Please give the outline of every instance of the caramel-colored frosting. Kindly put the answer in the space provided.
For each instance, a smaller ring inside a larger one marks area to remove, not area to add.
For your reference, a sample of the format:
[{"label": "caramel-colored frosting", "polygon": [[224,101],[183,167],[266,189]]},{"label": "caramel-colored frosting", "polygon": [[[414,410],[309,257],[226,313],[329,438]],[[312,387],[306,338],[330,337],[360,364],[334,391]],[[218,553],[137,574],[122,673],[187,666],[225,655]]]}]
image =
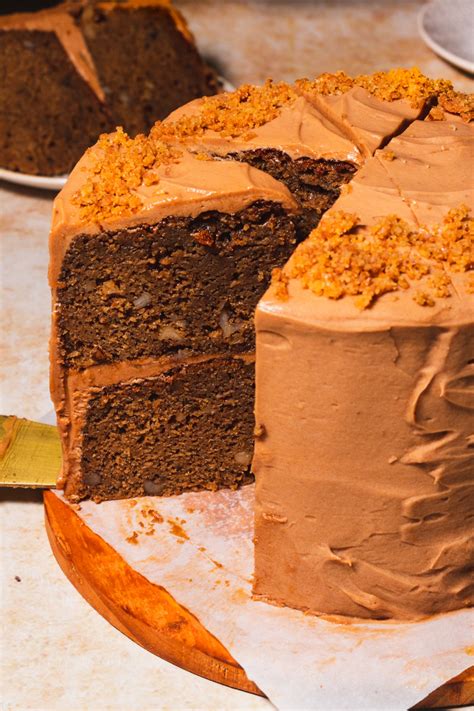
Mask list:
[{"label": "caramel-colored frosting", "polygon": [[55,7],[34,13],[19,13],[0,17],[0,30],[22,30],[48,32],[55,33],[65,52],[78,73],[90,87],[102,103],[106,99],[99,81],[95,66],[82,33],[71,14],[72,4],[66,3]]},{"label": "caramel-colored frosting", "polygon": [[[298,206],[286,187],[268,175],[244,163],[200,160],[184,149],[176,153],[166,154],[164,162],[157,161],[144,183],[139,177],[137,186],[126,190],[125,196],[117,189],[115,193],[111,184],[118,174],[114,171],[127,170],[126,155],[120,157],[122,169],[113,162],[102,205],[97,202],[101,186],[94,181],[99,167],[106,164],[102,143],[98,142],[95,147],[89,149],[73,170],[66,185],[55,199],[50,239],[51,255],[50,269],[51,285],[56,283],[63,257],[71,241],[76,234],[94,233],[99,236],[102,231],[121,229],[141,224],[153,224],[171,215],[194,217],[205,211],[238,212],[258,200],[276,201],[290,211],[298,211]],[[87,198],[90,190],[93,196],[93,207],[99,207],[91,215]],[[139,137],[130,142],[135,145],[140,141]],[[84,216],[84,211],[90,216],[88,220]],[[118,187],[124,188],[121,179]]]},{"label": "caramel-colored frosting", "polygon": [[[416,84],[417,90],[393,93],[386,91],[393,81],[388,74],[381,73],[377,81],[362,87],[345,75],[322,75],[333,77],[324,94],[319,89],[324,85],[319,81],[298,80],[294,85],[268,83],[262,87],[245,86],[230,94],[195,100],[173,112],[155,131],[157,135],[172,137],[190,144],[193,150],[208,151],[218,155],[267,148],[283,151],[295,159],[301,157],[347,161],[359,165],[389,138],[418,117],[425,107],[426,101],[436,93],[436,85],[415,71],[400,70]],[[429,84],[430,90],[419,91],[420,77]],[[379,94],[382,85],[385,93]]]},{"label": "caramel-colored frosting", "polygon": [[[293,159],[308,157],[315,159],[338,160],[358,164],[362,162],[361,154],[356,144],[341,132],[337,125],[329,120],[312,104],[301,95],[281,108],[277,116],[262,125],[246,131],[241,135],[230,135],[218,130],[208,129],[191,137],[183,136],[180,140],[185,142],[193,151],[200,151],[222,156],[232,153],[269,148],[286,153]],[[184,118],[198,114],[201,108],[207,103],[206,99],[197,99],[172,113],[164,122],[165,128],[170,123],[179,123]]]},{"label": "caramel-colored frosting", "polygon": [[256,475],[256,550],[255,593],[264,599],[314,612],[363,617],[411,619],[472,604],[472,515],[474,456],[472,450],[473,403],[468,381],[474,376],[473,325],[441,327],[425,324],[347,330],[344,322],[309,323],[288,313],[278,315],[261,307],[257,313],[257,351],[256,430],[262,435],[257,439],[253,468]]},{"label": "caramel-colored frosting", "polygon": [[[474,375],[474,294],[470,294],[465,269],[473,269],[472,232],[462,232],[462,249],[457,252],[458,235],[455,231],[434,259],[430,250],[436,243],[427,241],[426,262],[442,268],[448,285],[444,294],[427,301],[414,299],[421,281],[409,278],[403,288],[376,296],[362,311],[351,295],[320,296],[301,276],[319,265],[317,241],[300,276],[291,279],[291,267],[284,268],[286,296],[282,299],[280,279],[276,280],[260,302],[256,317],[257,341],[256,449],[253,467],[256,475],[256,558],[255,593],[263,599],[315,612],[362,617],[411,619],[472,604],[472,505],[474,498],[473,403],[470,383]],[[357,231],[367,235],[367,279],[372,278],[370,227],[395,212],[416,230],[427,225],[426,237],[434,233],[433,223],[443,219],[461,200],[472,210],[474,206],[471,160],[473,127],[453,123],[417,122],[367,162],[324,219],[358,211]],[[398,246],[387,241],[386,264]],[[349,265],[342,273],[350,283],[353,276]],[[427,288],[428,275],[421,282]]]}]

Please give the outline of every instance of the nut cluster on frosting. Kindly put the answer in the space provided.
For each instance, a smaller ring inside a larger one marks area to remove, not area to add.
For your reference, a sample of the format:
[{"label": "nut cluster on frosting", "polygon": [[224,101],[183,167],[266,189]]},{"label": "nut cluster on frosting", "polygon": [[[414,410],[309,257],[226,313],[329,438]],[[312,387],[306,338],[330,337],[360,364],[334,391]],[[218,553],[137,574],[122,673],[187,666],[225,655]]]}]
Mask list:
[{"label": "nut cluster on frosting", "polygon": [[354,296],[357,308],[365,309],[379,296],[386,293],[409,288],[411,282],[427,277],[425,289],[414,292],[414,299],[421,305],[434,305],[434,297],[444,298],[450,295],[450,280],[445,270],[468,272],[474,268],[474,222],[467,207],[462,206],[449,211],[440,225],[419,228],[407,223],[395,215],[389,215],[370,227],[361,225],[356,215],[337,211],[327,214],[305,242],[299,245],[283,270],[274,270],[273,281],[279,298],[288,298],[287,286],[290,279],[296,279],[318,296],[336,299],[346,296]]},{"label": "nut cluster on frosting", "polygon": [[451,82],[447,80],[433,80],[423,75],[417,67],[409,69],[399,68],[367,75],[360,75],[353,78],[341,71],[334,73],[325,73],[313,80],[303,79],[296,82],[296,86],[306,92],[314,92],[326,95],[335,95],[344,93],[356,86],[362,87],[377,98],[386,101],[392,101],[404,99],[416,108],[421,107],[428,98],[452,92],[453,88]]},{"label": "nut cluster on frosting", "polygon": [[275,83],[271,80],[267,80],[263,86],[244,85],[233,92],[208,97],[204,97],[197,113],[183,116],[174,122],[164,123],[158,122],[152,130],[151,134],[160,137],[166,136],[181,139],[193,136],[197,136],[209,130],[217,132],[225,136],[236,137],[251,133],[253,129],[260,127],[278,116],[282,107],[295,99],[297,95],[290,85],[283,82]]},{"label": "nut cluster on frosting", "polygon": [[159,166],[177,161],[181,154],[180,150],[163,142],[141,135],[132,139],[119,127],[114,133],[102,135],[96,145],[91,149],[96,159],[89,171],[87,179],[73,198],[73,202],[80,207],[82,218],[94,221],[131,214],[139,210],[143,201],[133,192],[142,185],[150,185],[160,182],[155,172]]},{"label": "nut cluster on frosting", "polygon": [[436,106],[432,108],[428,117],[430,120],[446,120],[446,114],[455,114],[460,116],[464,121],[469,122],[474,120],[474,93],[468,94],[452,90],[442,94],[438,98],[438,102]]}]

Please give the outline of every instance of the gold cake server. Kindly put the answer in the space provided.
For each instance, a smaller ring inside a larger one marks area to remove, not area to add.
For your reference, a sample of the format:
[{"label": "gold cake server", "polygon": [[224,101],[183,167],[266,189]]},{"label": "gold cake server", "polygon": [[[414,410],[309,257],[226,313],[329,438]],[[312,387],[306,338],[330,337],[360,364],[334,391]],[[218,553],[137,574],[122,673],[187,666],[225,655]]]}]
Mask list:
[{"label": "gold cake server", "polygon": [[47,488],[54,487],[61,467],[61,451],[59,435],[56,427],[12,416],[0,416],[0,486],[38,488]]}]

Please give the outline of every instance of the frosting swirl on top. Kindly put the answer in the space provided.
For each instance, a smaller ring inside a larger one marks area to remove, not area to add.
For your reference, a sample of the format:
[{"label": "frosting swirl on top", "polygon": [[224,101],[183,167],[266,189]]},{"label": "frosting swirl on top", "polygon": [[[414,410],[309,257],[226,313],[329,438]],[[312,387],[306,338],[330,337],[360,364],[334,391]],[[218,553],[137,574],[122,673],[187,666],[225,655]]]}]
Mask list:
[{"label": "frosting swirl on top", "polygon": [[154,135],[187,142],[193,149],[207,151],[220,155],[262,148],[272,148],[283,151],[295,159],[303,156],[315,159],[345,160],[359,165],[389,138],[419,116],[428,101],[434,99],[438,92],[452,89],[450,82],[429,80],[416,69],[400,70],[352,79],[343,73],[325,74],[312,81],[305,79],[297,80],[293,85],[268,81],[261,87],[246,85],[231,93],[196,100],[175,111],[162,123],[155,126]]}]

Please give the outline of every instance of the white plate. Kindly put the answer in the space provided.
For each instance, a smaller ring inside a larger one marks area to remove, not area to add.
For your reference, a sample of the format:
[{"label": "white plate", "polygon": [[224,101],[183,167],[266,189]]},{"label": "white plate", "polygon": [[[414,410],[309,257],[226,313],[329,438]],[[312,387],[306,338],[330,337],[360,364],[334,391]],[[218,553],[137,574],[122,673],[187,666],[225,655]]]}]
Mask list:
[{"label": "white plate", "polygon": [[50,177],[27,174],[12,171],[0,168],[0,179],[19,185],[23,185],[35,188],[58,191],[64,186],[67,180],[68,175]]},{"label": "white plate", "polygon": [[421,11],[419,15],[418,26],[422,38],[431,49],[444,59],[467,72],[474,73],[474,0],[431,0]]},{"label": "white plate", "polygon": [[[5,169],[0,168],[0,180],[4,180],[11,183],[42,189],[57,191],[61,190],[67,181],[68,175],[56,176],[51,177],[26,174]],[[225,91],[232,92],[235,88],[228,80],[221,76],[219,77]]]}]

